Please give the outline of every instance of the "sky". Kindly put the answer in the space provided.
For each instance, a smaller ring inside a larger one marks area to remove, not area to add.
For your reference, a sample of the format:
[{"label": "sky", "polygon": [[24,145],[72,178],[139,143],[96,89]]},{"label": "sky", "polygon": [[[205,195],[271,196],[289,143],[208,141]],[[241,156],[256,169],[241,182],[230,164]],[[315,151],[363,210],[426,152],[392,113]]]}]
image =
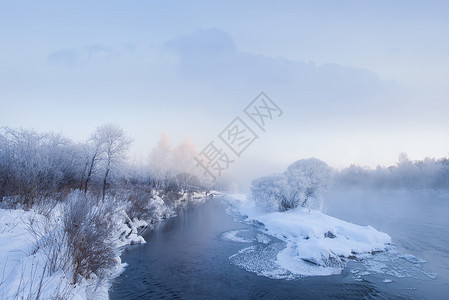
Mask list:
[{"label": "sky", "polygon": [[[189,135],[200,151],[212,141],[220,141],[218,135],[237,117],[241,117],[259,136],[236,160],[230,172],[238,175],[250,170],[246,177],[282,170],[296,159],[318,157],[337,169],[354,164],[371,167],[394,164],[402,151],[412,159],[447,156],[449,151],[448,127],[449,91],[449,1],[119,1],[0,1],[0,126],[31,128],[41,131],[60,132],[76,141],[86,140],[96,127],[106,123],[117,123],[135,140],[130,157],[144,161],[165,131],[175,146]],[[282,111],[282,116],[272,118],[263,132],[243,111],[262,90]]]}]

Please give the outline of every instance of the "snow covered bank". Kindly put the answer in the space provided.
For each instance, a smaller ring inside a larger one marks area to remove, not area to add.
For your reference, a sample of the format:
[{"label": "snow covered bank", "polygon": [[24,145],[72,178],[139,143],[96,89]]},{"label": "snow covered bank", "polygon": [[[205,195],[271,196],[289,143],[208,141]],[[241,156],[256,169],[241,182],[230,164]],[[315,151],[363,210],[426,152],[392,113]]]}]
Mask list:
[{"label": "snow covered bank", "polygon": [[[268,213],[258,210],[255,206],[253,201],[247,200],[246,195],[227,195],[226,200],[234,206],[236,212],[247,217],[246,221],[260,227],[263,232],[272,236],[285,243],[284,249],[278,250],[273,263],[278,270],[274,273],[264,272],[271,277],[283,277],[288,273],[287,277],[322,275],[328,275],[341,273],[347,259],[356,259],[359,255],[384,251],[391,242],[391,238],[385,233],[380,232],[370,226],[359,226],[324,214],[319,211],[300,207],[286,212],[276,212]],[[254,249],[247,249],[239,254],[250,253],[254,254]],[[244,260],[241,254],[239,260]]]},{"label": "snow covered bank", "polygon": [[[37,235],[33,233],[33,230],[39,231],[39,224],[45,223],[45,217],[32,210],[28,211],[18,210],[10,210],[0,209],[0,299],[86,299],[89,295],[93,296],[95,287],[97,291],[97,299],[106,299],[98,295],[104,295],[101,291],[105,289],[93,278],[89,280],[85,280],[76,285],[70,285],[71,274],[62,270],[52,270],[47,254],[50,249],[45,243],[45,234],[41,239],[37,239]],[[114,272],[120,272],[120,261],[118,261],[118,267]],[[107,293],[107,284],[105,287]]]},{"label": "snow covered bank", "polygon": [[[206,193],[198,193],[170,202],[164,201],[158,194],[154,194],[148,201],[147,211],[151,212],[146,220],[135,218],[131,220],[127,214],[128,202],[109,197],[98,203],[78,191],[72,191],[64,202],[59,203],[45,216],[33,209],[26,211],[19,209],[0,209],[0,299],[108,299],[108,291],[111,281],[122,273],[127,265],[121,263],[120,254],[124,246],[131,244],[146,243],[141,234],[146,228],[152,228],[152,224],[175,215],[175,208],[180,205],[205,201]],[[86,273],[75,273],[75,268],[87,266],[93,263],[99,263],[99,267]],[[103,259],[107,265],[103,265],[98,259]],[[108,222],[103,224],[100,216]],[[104,236],[103,246],[100,242]]]},{"label": "snow covered bank", "polygon": [[186,193],[179,198],[173,201],[173,206],[168,206],[160,196],[155,192],[149,201],[147,209],[151,211],[151,216],[147,220],[143,220],[136,218],[124,220],[117,220],[121,225],[119,247],[122,247],[128,245],[141,244],[146,243],[145,239],[140,235],[147,229],[152,228],[152,224],[163,220],[170,217],[175,216],[175,207],[182,206],[192,203],[196,204],[198,203],[202,203],[207,200],[208,195],[204,192],[195,192],[188,194]]}]

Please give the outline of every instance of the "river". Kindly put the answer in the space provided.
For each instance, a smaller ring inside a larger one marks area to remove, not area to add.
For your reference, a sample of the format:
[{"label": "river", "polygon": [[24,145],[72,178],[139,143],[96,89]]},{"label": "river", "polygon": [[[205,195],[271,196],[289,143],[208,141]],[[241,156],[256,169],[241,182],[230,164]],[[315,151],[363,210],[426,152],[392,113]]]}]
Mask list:
[{"label": "river", "polygon": [[350,263],[340,275],[320,277],[305,277],[293,280],[272,279],[246,271],[232,264],[229,258],[247,245],[223,238],[223,234],[230,231],[243,230],[249,235],[255,235],[259,232],[256,227],[240,222],[238,216],[229,214],[225,202],[221,199],[212,199],[203,204],[192,205],[179,209],[176,217],[171,218],[157,224],[154,230],[145,233],[146,244],[130,246],[123,251],[122,260],[129,264],[123,274],[116,279],[109,294],[110,299],[293,299],[445,299],[449,292],[449,222],[447,217],[449,206],[449,202],[446,195],[431,197],[421,195],[407,196],[389,193],[373,195],[365,192],[346,193],[331,193],[328,197],[328,214],[362,225],[369,224],[388,233],[392,237],[395,249],[400,253],[413,255],[428,262],[419,264],[403,263],[393,259],[385,265],[392,272],[367,272],[362,276],[358,276],[360,267]]}]

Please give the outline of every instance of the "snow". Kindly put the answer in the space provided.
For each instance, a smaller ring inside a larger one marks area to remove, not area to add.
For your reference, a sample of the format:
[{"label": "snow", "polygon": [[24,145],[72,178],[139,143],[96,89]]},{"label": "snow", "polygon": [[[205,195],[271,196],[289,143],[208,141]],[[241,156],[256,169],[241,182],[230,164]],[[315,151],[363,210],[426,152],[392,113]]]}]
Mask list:
[{"label": "snow", "polygon": [[120,229],[121,232],[119,241],[118,242],[118,246],[120,247],[125,246],[129,244],[142,244],[146,243],[146,242],[143,237],[139,235],[139,229],[147,228],[149,225],[146,221],[142,220],[135,219],[133,220],[128,222],[127,224],[123,222],[121,222]]},{"label": "snow", "polygon": [[[39,282],[42,277],[42,284],[41,299],[54,299],[57,295],[65,299],[108,299],[109,280],[100,280],[94,276],[88,280],[82,279],[76,286],[71,283],[71,275],[69,270],[58,270],[54,272],[49,272],[45,245],[49,233],[58,229],[57,225],[60,220],[61,208],[56,206],[50,218],[55,222],[46,223],[46,217],[33,210],[28,211],[20,210],[10,210],[0,209],[0,299],[34,298],[39,288]],[[121,229],[130,235],[126,237],[122,236],[116,246],[121,247],[128,244],[145,243],[143,237],[138,235],[138,229],[148,226],[147,222],[135,219],[127,224],[116,216]],[[120,257],[116,256],[117,263],[114,269],[108,270],[107,278],[111,279],[120,275],[124,270],[126,264],[121,263]],[[48,230],[48,225],[55,229]]]},{"label": "snow", "polygon": [[[93,299],[97,300],[108,299],[108,292],[111,281],[122,273],[128,264],[122,263],[119,255],[123,247],[130,244],[141,244],[146,242],[140,234],[147,228],[151,228],[153,223],[174,215],[173,207],[168,206],[161,197],[154,193],[149,204],[153,212],[150,221],[136,219],[130,220],[121,207],[114,216],[114,223],[118,225],[113,235],[117,237],[115,242],[118,252],[116,259],[117,263],[112,269],[108,269],[103,279],[97,278],[94,273],[89,279],[81,279],[76,285],[72,284],[72,272],[69,262],[64,270],[49,271],[48,264],[49,259],[47,253],[50,245],[54,244],[63,245],[58,238],[58,234],[62,231],[62,218],[65,206],[61,203],[54,208],[49,215],[45,216],[34,210],[26,211],[19,209],[14,210],[6,209],[0,209],[0,299],[36,298],[38,291],[41,285],[40,299]],[[177,205],[183,205],[187,203],[200,203],[205,201],[206,193],[195,193],[191,198],[185,197],[175,201]],[[71,260],[62,248],[59,257]]]},{"label": "snow", "polygon": [[250,243],[253,241],[250,239],[248,239],[238,235],[243,231],[241,230],[233,230],[228,232],[227,232],[222,235],[222,238],[226,240],[243,243]]},{"label": "snow", "polygon": [[[227,201],[237,208],[240,214],[247,216],[246,222],[258,225],[263,232],[283,242],[284,246],[277,254],[274,260],[276,279],[281,273],[287,277],[329,275],[341,273],[345,260],[356,257],[362,254],[371,254],[386,250],[392,239],[385,233],[381,232],[370,226],[360,226],[327,215],[319,211],[300,207],[286,212],[274,212],[268,213],[258,210],[255,206],[253,201],[247,199],[245,195],[235,194],[226,196]],[[236,264],[246,269],[253,268],[240,263],[247,260],[241,255],[255,250],[248,247],[244,252],[238,253],[230,259],[238,262]]]},{"label": "snow", "polygon": [[[30,295],[36,294],[39,288],[39,282],[41,278],[43,288],[40,295],[42,299],[51,299],[59,295],[65,298],[82,299],[74,296],[80,294],[86,294],[86,289],[94,284],[93,280],[83,282],[79,285],[75,286],[70,285],[69,275],[60,270],[53,273],[48,271],[44,247],[37,248],[40,242],[30,230],[30,225],[42,222],[45,217],[32,210],[28,211],[18,210],[8,210],[0,209],[0,268],[1,272],[0,279],[0,298],[5,299],[26,298]],[[39,230],[39,226],[34,226],[35,230]],[[101,297],[97,299],[105,299]]]},{"label": "snow", "polygon": [[[391,243],[391,239],[387,234],[380,232],[369,226],[360,226],[343,221],[326,215],[318,211],[302,208],[298,208],[285,212],[278,212],[255,216],[249,219],[255,219],[263,224],[270,234],[275,236],[291,244],[296,250],[297,256],[315,261],[319,261],[323,256],[328,257],[330,254],[347,257],[354,254],[375,251],[381,251],[385,249],[386,244]],[[335,236],[333,238],[325,236]]]}]

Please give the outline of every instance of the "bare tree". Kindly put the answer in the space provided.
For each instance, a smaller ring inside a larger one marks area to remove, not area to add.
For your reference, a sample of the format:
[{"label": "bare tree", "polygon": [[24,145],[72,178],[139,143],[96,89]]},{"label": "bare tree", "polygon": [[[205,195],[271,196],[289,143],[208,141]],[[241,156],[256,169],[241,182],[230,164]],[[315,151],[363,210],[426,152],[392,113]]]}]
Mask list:
[{"label": "bare tree", "polygon": [[108,177],[112,168],[117,167],[125,158],[128,150],[133,140],[124,133],[123,129],[118,126],[114,124],[107,124],[101,126],[97,128],[95,135],[98,143],[100,143],[105,157],[105,167],[103,179],[102,197],[104,200],[105,196],[106,188]]},{"label": "bare tree", "polygon": [[99,161],[102,157],[103,151],[103,142],[97,130],[97,131],[93,133],[91,137],[84,146],[84,151],[86,160],[85,163],[85,170],[84,174],[88,173],[87,174],[84,180],[84,192],[87,193],[88,188],[88,184],[92,177]]}]

